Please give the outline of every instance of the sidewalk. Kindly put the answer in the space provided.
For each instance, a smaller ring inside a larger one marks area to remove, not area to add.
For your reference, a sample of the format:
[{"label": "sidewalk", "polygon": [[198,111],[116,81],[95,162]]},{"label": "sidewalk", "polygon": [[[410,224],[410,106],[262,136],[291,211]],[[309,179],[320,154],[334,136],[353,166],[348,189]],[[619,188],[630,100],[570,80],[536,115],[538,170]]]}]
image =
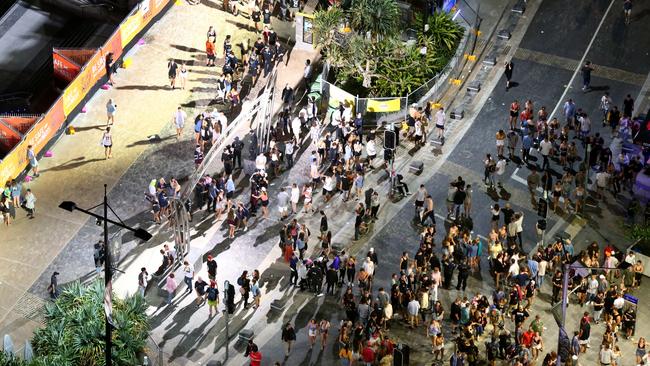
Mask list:
[{"label": "sidewalk", "polygon": [[[3,238],[0,253],[0,334],[10,334],[17,345],[29,338],[41,320],[40,309],[46,300],[46,289],[52,271],[58,271],[60,285],[78,279],[85,281],[94,277],[93,244],[101,238],[101,228],[82,214],[63,211],[57,207],[62,200],[73,200],[79,207],[88,208],[101,203],[104,182],[108,185],[109,203],[120,218],[129,225],[143,227],[157,234],[151,242],[137,246],[130,235],[114,231],[110,234],[116,257],[123,258],[130,252],[133,256],[156,247],[170,238],[171,231],[165,226],[155,228],[143,194],[151,179],[188,176],[193,170],[193,117],[205,109],[214,96],[214,89],[208,85],[216,83],[218,68],[205,68],[204,44],[207,27],[214,24],[218,29],[217,42],[219,52],[226,34],[232,34],[235,53],[239,55],[238,44],[256,40],[257,35],[249,31],[248,20],[238,16],[235,20],[211,5],[190,6],[183,2],[174,7],[142,37],[145,43],[132,49],[133,63],[128,69],[121,69],[115,77],[116,87],[108,90],[99,90],[87,104],[87,113],[78,115],[72,122],[76,135],[63,135],[52,149],[53,157],[40,160],[41,176],[33,182],[25,184],[23,190],[30,187],[38,199],[35,220],[27,220],[22,211],[10,227],[1,229]],[[109,98],[113,98],[119,107],[112,130],[114,139],[113,158],[106,161],[100,142],[106,119],[105,106]],[[188,64],[189,75],[186,89],[172,91],[168,87],[166,63],[170,57]],[[170,122],[172,114],[179,105],[183,106],[188,118],[182,139],[177,142]],[[283,40],[293,32],[290,25],[278,24],[277,31]],[[291,66],[300,65],[308,55],[294,51]],[[156,135],[161,139],[150,141],[148,137]],[[192,27],[188,32],[188,19],[191,19]],[[127,266],[130,257],[120,266]]]}]

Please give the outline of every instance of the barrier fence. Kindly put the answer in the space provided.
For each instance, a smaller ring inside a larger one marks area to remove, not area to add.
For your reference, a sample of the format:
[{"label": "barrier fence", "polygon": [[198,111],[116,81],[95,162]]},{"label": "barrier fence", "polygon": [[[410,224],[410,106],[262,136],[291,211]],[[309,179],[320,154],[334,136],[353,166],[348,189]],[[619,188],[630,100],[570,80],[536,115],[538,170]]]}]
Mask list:
[{"label": "barrier fence", "polygon": [[[62,131],[69,116],[73,114],[99,81],[106,77],[105,59],[109,53],[113,53],[113,59],[117,60],[122,57],[127,47],[142,30],[169,4],[171,0],[144,0],[139,3],[120,24],[102,47],[92,50],[76,50],[78,57],[73,60],[74,55],[64,49],[55,52],[58,56],[54,57],[54,68],[59,67],[61,77],[70,82],[56,101],[51,105],[50,109],[27,130],[19,141],[12,140],[13,145],[5,158],[0,161],[0,185],[8,180],[19,176],[28,164],[27,155],[28,146],[32,144],[35,154],[40,155],[49,142]],[[76,71],[77,61],[88,60]],[[63,60],[70,63],[63,64]]]},{"label": "barrier fence", "polygon": [[356,112],[364,114],[367,119],[375,119],[378,125],[387,122],[406,119],[410,105],[415,104],[421,106],[428,100],[439,101],[450,86],[458,84],[467,74],[468,61],[472,58],[477,42],[477,33],[481,20],[479,16],[480,5],[475,9],[464,0],[460,0],[452,10],[452,17],[466,29],[466,35],[462,38],[455,54],[443,69],[439,73],[405,96],[399,97],[388,97],[360,98],[327,81],[330,67],[326,62],[320,75],[321,83],[320,88],[323,101],[331,108],[336,108],[340,102],[353,104]]}]

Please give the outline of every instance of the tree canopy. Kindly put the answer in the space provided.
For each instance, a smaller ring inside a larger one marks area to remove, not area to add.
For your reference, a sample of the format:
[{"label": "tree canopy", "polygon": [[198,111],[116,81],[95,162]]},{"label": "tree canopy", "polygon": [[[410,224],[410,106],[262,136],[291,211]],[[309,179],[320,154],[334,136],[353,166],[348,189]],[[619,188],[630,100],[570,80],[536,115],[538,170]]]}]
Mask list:
[{"label": "tree canopy", "polygon": [[424,28],[424,20],[421,15],[416,14],[414,21],[417,38],[414,45],[407,45],[402,39],[400,28],[401,11],[393,0],[355,0],[348,11],[335,7],[315,12],[314,25],[315,43],[323,48],[327,60],[333,67],[336,74],[336,85],[351,84],[361,85],[363,90],[353,90],[354,94],[375,97],[403,96],[413,91],[441,71],[453,55],[464,32],[463,28],[454,22],[448,14],[437,13],[427,18],[428,30]]}]

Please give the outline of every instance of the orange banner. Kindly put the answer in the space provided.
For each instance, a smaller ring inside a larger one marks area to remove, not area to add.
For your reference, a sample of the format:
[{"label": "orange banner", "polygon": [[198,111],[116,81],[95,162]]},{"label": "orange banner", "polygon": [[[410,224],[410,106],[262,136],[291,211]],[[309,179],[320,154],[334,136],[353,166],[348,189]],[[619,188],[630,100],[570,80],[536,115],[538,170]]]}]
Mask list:
[{"label": "orange banner", "polygon": [[34,151],[38,154],[55,135],[62,126],[65,120],[63,109],[62,98],[59,98],[52,106],[45,116],[34,124],[32,128],[27,133],[21,142],[13,148],[13,149],[0,163],[0,182],[5,182],[16,177],[27,166],[28,162],[26,157],[28,145],[33,145]]},{"label": "orange banner", "polygon": [[59,78],[65,81],[70,82],[77,76],[80,71],[81,67],[76,63],[64,56],[60,54],[55,50],[53,53],[53,61],[54,75]]}]

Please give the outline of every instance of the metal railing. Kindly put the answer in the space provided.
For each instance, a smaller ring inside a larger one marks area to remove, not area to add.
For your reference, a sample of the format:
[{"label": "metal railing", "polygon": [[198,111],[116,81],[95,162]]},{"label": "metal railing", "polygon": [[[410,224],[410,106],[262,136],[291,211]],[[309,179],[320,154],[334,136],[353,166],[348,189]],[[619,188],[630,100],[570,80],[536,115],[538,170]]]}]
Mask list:
[{"label": "metal railing", "polygon": [[[387,122],[405,119],[409,111],[410,105],[415,104],[421,106],[427,100],[439,101],[455,80],[461,80],[468,75],[465,70],[468,65],[469,56],[474,54],[477,42],[477,33],[481,20],[479,16],[480,5],[475,9],[464,0],[460,0],[456,6],[456,11],[452,17],[464,28],[466,33],[462,38],[454,55],[443,69],[437,74],[425,82],[416,89],[404,96],[365,98],[354,96],[355,106],[355,111],[367,114],[368,101],[393,101],[399,99],[399,110],[390,112],[370,112],[369,119],[375,119],[378,125]],[[321,81],[320,89],[323,102],[327,105],[330,94],[330,88],[338,88],[337,86],[327,81],[330,67],[326,62],[320,75]]]}]

